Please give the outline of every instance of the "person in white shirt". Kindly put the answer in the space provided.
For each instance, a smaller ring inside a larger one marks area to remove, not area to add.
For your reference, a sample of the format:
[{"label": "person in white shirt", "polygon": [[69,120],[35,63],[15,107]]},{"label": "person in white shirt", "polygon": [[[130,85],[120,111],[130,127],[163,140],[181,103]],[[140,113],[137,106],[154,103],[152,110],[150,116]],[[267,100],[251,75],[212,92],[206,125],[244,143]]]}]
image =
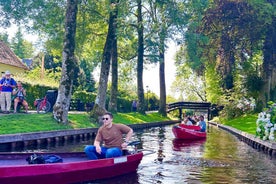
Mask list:
[{"label": "person in white shirt", "polygon": [[188,125],[193,125],[193,123],[187,118],[189,117],[185,117],[183,123],[183,124]]}]

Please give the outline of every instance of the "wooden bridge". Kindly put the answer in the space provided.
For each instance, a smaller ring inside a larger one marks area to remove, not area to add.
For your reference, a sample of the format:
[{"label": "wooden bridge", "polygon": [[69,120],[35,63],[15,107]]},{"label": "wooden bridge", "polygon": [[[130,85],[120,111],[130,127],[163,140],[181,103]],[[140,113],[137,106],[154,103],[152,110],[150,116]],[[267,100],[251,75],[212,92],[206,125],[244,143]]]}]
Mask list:
[{"label": "wooden bridge", "polygon": [[182,119],[182,109],[190,109],[203,110],[207,111],[208,115],[208,120],[210,120],[210,113],[211,103],[207,102],[177,102],[173,103],[167,104],[167,111],[168,113],[172,111],[177,110],[179,111],[179,119]]}]

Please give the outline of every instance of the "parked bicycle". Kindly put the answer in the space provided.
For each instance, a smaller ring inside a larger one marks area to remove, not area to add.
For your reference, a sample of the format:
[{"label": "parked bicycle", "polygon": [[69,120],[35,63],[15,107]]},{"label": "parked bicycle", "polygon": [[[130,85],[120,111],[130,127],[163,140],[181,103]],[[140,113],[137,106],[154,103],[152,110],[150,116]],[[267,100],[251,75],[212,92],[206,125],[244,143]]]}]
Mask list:
[{"label": "parked bicycle", "polygon": [[36,106],[37,113],[43,114],[49,112],[51,108],[51,104],[47,99],[47,94],[44,98],[40,99],[36,99],[34,103],[35,108]]}]

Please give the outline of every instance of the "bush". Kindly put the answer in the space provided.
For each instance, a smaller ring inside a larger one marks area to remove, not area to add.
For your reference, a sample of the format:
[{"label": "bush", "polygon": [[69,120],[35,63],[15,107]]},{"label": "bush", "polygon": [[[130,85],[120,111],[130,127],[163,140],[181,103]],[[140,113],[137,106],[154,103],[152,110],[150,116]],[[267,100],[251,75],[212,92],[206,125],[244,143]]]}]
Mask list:
[{"label": "bush", "polygon": [[91,92],[81,91],[77,91],[72,95],[72,99],[76,99],[74,100],[79,99],[81,102],[85,103],[89,103],[94,102],[96,98],[96,94]]},{"label": "bush", "polygon": [[117,108],[118,112],[127,113],[127,112],[131,112],[132,108],[132,101],[127,100],[129,99],[122,98],[118,98],[118,102],[117,103],[118,107]]},{"label": "bush", "polygon": [[256,130],[256,136],[263,140],[275,140],[276,121],[276,104],[271,104],[270,106],[269,104],[269,109],[264,109],[264,112],[259,113],[258,118],[256,122],[257,127]]},{"label": "bush", "polygon": [[232,103],[228,103],[230,104],[226,104],[221,112],[220,111],[220,116],[224,117],[226,119],[232,119],[236,117],[238,117],[242,115],[242,111],[236,107],[236,105]]},{"label": "bush", "polygon": [[226,103],[225,104],[223,109],[220,113],[224,118],[229,119],[235,118],[240,116],[244,114],[248,114],[254,112],[255,108],[256,108],[255,99],[251,97],[250,98],[235,96],[235,94],[230,94],[233,95],[229,97],[229,100],[225,100],[228,102]]}]

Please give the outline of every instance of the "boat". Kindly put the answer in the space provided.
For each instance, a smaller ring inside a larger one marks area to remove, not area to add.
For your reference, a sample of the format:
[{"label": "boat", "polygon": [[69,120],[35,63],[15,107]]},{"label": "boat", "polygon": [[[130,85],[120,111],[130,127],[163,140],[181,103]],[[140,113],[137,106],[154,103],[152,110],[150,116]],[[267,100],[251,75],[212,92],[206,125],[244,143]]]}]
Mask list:
[{"label": "boat", "polygon": [[32,153],[0,153],[0,184],[16,184],[29,183],[50,184],[48,183],[57,184],[64,184],[88,181],[109,178],[130,173],[136,171],[143,157],[143,152],[137,152],[132,154],[126,155],[120,157],[110,158],[95,160],[88,160],[87,156],[82,152],[73,152],[69,153],[35,153],[38,155],[44,156],[49,154],[58,156],[62,158],[63,162],[59,163],[34,164],[30,164],[25,160],[34,154]]},{"label": "boat", "polygon": [[202,139],[206,138],[206,132],[200,132],[200,126],[192,125],[178,124],[180,125],[173,126],[172,130],[175,137],[179,139],[186,139],[193,140]]}]

